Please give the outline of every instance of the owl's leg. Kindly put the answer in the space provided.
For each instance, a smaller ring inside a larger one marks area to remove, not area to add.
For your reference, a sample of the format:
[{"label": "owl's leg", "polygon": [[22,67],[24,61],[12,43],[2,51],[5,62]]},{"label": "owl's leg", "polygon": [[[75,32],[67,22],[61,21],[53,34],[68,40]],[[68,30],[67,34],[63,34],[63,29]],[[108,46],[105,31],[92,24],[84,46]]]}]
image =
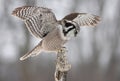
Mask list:
[{"label": "owl's leg", "polygon": [[36,48],[34,48],[29,52],[25,54],[25,55],[20,58],[20,60],[24,60],[28,58],[29,57],[37,56],[39,53],[40,55],[40,53],[42,50],[42,41],[40,41],[40,43],[36,46],[34,47]]}]

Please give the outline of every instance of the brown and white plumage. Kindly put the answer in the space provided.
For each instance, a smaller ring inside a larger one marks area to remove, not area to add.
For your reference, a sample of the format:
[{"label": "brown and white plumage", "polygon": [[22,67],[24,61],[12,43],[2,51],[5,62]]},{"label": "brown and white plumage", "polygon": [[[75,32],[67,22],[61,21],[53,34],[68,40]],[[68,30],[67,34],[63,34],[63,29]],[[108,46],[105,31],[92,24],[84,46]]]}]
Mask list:
[{"label": "brown and white plumage", "polygon": [[15,9],[12,13],[13,15],[18,17],[22,19],[22,21],[23,19],[28,29],[31,33],[32,34],[36,37],[39,38],[44,38],[42,37],[46,36],[46,34],[52,31],[55,27],[56,26],[52,26],[49,28],[48,26],[52,25],[52,24],[57,22],[56,18],[55,17],[54,13],[52,13],[52,11],[50,9],[41,7],[24,6],[23,7],[19,7]]},{"label": "brown and white plumage", "polygon": [[12,13],[12,15],[16,16],[23,20],[25,22],[26,26],[33,36],[37,37],[38,38],[42,38],[42,41],[31,51],[26,54],[22,57],[21,56],[20,60],[24,60],[28,58],[29,57],[37,55],[42,51],[53,51],[55,52],[62,48],[65,43],[72,37],[74,37],[79,33],[81,25],[82,26],[95,26],[99,23],[100,19],[101,18],[95,15],[84,13],[72,13],[64,17],[62,20],[58,21],[57,20],[54,14],[51,10],[51,9],[40,7],[24,6],[23,7],[19,7],[15,9]]},{"label": "brown and white plumage", "polygon": [[86,13],[72,13],[68,15],[63,18],[64,19],[71,20],[76,22],[80,25],[78,26],[95,26],[99,23],[100,19],[100,17],[98,16]]}]

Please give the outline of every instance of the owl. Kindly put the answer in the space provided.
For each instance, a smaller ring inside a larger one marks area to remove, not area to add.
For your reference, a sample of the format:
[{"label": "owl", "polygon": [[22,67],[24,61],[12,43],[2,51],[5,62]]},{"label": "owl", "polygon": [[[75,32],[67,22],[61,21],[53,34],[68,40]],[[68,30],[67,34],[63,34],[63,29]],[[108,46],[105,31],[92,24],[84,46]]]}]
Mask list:
[{"label": "owl", "polygon": [[72,13],[66,16],[60,20],[57,20],[54,13],[53,13],[51,9],[43,7],[31,6],[21,6],[23,7],[19,7],[14,10],[13,9],[12,15],[16,16],[22,20],[23,20],[29,32],[34,36],[38,38],[42,39],[39,44],[35,46],[31,51],[27,53],[19,59],[22,60],[24,60],[28,58],[29,57],[35,56],[39,54],[43,51],[50,52],[57,52],[62,48],[63,48],[65,43],[72,38],[77,36],[80,31],[80,27],[88,26],[89,27],[94,27],[99,23],[100,19],[100,17],[92,14],[84,13]]}]

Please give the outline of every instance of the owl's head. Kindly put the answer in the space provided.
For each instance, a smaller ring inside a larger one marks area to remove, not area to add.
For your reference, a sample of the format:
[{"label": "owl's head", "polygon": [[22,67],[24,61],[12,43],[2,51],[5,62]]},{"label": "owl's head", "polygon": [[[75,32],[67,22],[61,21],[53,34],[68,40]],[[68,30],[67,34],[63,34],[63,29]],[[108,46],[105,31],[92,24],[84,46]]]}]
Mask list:
[{"label": "owl's head", "polygon": [[64,19],[64,20],[61,21],[62,26],[62,30],[65,37],[71,38],[72,37],[76,37],[80,30],[80,28],[78,24],[76,22]]}]

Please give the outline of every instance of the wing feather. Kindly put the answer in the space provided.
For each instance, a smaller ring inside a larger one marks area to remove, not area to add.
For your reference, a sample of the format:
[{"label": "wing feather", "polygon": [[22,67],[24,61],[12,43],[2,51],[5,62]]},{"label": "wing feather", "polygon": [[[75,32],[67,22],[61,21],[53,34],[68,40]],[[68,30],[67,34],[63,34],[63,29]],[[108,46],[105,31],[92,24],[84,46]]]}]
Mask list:
[{"label": "wing feather", "polygon": [[28,29],[31,33],[33,35],[38,38],[43,38],[45,36],[55,28],[56,27],[51,25],[54,25],[52,24],[57,22],[56,18],[54,14],[51,10],[51,9],[46,8],[42,7],[28,6],[21,6],[23,7],[19,7],[15,9],[12,13],[12,15],[16,16],[23,20],[25,23]]},{"label": "wing feather", "polygon": [[96,26],[100,21],[101,20],[100,17],[92,14],[84,13],[72,13],[68,15],[63,18],[64,19],[71,20],[76,22],[81,26]]}]

